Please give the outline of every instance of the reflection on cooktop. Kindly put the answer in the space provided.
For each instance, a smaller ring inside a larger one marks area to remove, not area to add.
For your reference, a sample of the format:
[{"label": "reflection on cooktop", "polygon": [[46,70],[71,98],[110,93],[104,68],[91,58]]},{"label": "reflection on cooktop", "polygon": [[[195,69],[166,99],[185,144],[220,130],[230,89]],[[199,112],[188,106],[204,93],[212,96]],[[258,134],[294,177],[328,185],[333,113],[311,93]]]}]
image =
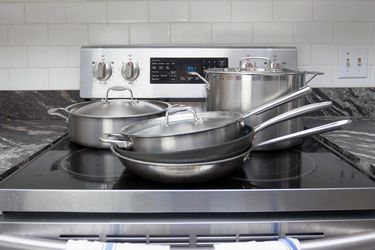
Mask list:
[{"label": "reflection on cooktop", "polygon": [[311,173],[316,168],[316,161],[307,153],[301,152],[300,150],[292,149],[294,150],[269,152],[256,152],[250,155],[248,162],[247,160],[240,174],[228,177],[238,181],[248,182],[258,187],[297,187],[299,182],[298,179]]},{"label": "reflection on cooktop", "polygon": [[61,160],[60,165],[63,170],[75,177],[79,179],[90,181],[101,182],[112,182],[117,181],[124,171],[124,168],[117,158],[113,155],[111,151],[105,150],[99,150],[84,148],[72,153],[67,155]]},{"label": "reflection on cooktop", "polygon": [[102,189],[141,190],[211,190],[246,189],[250,190],[261,188],[277,189],[292,188],[330,188],[375,187],[375,182],[357,169],[334,154],[312,139],[304,140],[302,144],[294,149],[285,151],[257,152],[252,152],[248,161],[242,166],[238,166],[238,170],[223,178],[204,183],[186,184],[165,184],[142,179],[129,171],[110,150],[102,150],[86,148],[69,142],[69,138],[65,138],[35,159],[24,166],[0,183],[0,188],[35,189],[67,189],[98,190]]}]

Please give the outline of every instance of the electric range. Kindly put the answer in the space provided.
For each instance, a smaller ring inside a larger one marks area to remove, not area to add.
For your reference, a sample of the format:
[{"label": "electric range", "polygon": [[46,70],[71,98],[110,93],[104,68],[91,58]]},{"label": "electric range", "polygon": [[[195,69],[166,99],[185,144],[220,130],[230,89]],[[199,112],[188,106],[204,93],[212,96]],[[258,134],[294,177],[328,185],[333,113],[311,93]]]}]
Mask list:
[{"label": "electric range", "polygon": [[[56,239],[83,239],[138,243],[157,243],[193,247],[211,246],[214,242],[224,242],[258,240],[271,240],[286,236],[295,237],[301,240],[323,238],[333,236],[367,232],[375,229],[375,181],[344,158],[314,139],[308,137],[297,147],[284,151],[252,152],[249,159],[230,175],[209,182],[190,184],[164,184],[143,179],[129,172],[110,150],[99,150],[82,147],[73,143],[65,136],[36,158],[8,175],[0,184],[0,233]],[[195,98],[202,98],[204,88],[202,84],[175,69],[190,67],[201,72],[212,64],[225,67],[236,66],[239,58],[247,55],[266,56],[296,69],[296,48],[134,48],[101,47],[97,48],[88,47],[81,50],[81,96],[87,98],[99,98],[104,96],[106,88],[122,82],[134,90],[135,96],[139,98]],[[129,82],[124,82],[124,77],[133,77],[138,74],[138,78]],[[167,75],[168,79],[163,77],[167,66],[174,66]],[[163,56],[169,60],[159,60]]]}]

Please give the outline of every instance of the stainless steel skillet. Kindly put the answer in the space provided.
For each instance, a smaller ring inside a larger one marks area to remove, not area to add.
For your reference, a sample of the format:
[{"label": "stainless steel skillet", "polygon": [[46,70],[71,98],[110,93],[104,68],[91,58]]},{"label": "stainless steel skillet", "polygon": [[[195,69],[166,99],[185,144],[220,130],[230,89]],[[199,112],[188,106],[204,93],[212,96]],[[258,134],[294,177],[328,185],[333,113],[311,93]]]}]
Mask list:
[{"label": "stainless steel skillet", "polygon": [[343,120],[341,121],[335,122],[284,136],[273,139],[248,148],[242,153],[227,158],[223,158],[211,161],[179,163],[166,163],[146,161],[132,158],[118,152],[115,145],[110,146],[112,151],[129,170],[144,178],[156,181],[168,183],[181,183],[204,182],[224,176],[236,169],[242,167],[244,162],[248,159],[250,153],[253,149],[274,144],[315,134],[336,130],[351,122],[351,120]]}]

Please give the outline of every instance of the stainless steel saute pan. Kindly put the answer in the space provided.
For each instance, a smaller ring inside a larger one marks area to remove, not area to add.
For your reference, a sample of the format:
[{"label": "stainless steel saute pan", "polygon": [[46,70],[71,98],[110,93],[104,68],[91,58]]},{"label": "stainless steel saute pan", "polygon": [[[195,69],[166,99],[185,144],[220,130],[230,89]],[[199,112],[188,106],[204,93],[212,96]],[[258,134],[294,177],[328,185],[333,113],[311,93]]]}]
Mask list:
[{"label": "stainless steel saute pan", "polygon": [[[198,149],[220,144],[240,137],[243,133],[245,125],[243,120],[248,114],[243,115],[237,112],[206,112],[196,113],[191,107],[177,107],[167,110],[165,117],[155,118],[131,124],[121,129],[121,134],[127,139],[123,141],[114,140],[106,138],[99,138],[103,142],[116,144],[126,149],[142,152],[169,152]],[[270,126],[302,115],[307,113],[331,106],[332,102],[322,102],[304,106],[287,112],[262,123],[253,128],[252,137],[258,132]],[[188,110],[189,114],[176,114],[172,116],[172,114]]]},{"label": "stainless steel saute pan", "polygon": [[[104,133],[114,133],[120,131],[121,128],[129,124],[146,119],[162,116],[171,105],[165,102],[159,101],[140,101],[133,98],[132,90],[123,86],[115,86],[108,89],[107,91],[105,100],[99,101],[93,101],[83,102],[71,105],[65,108],[54,108],[48,110],[48,114],[63,117],[66,121],[68,125],[68,132],[70,140],[78,144],[85,146],[97,148],[109,148],[110,144],[97,140]],[[110,91],[129,91],[132,99],[109,99],[108,96]]]},{"label": "stainless steel saute pan", "polygon": [[224,176],[236,169],[243,166],[243,164],[248,158],[251,150],[261,147],[283,142],[289,140],[300,138],[314,134],[336,130],[351,122],[350,120],[343,120],[338,122],[335,122],[284,136],[267,141],[252,147],[247,148],[244,152],[227,158],[221,158],[212,161],[196,162],[174,163],[170,163],[152,162],[129,157],[119,152],[115,145],[110,146],[112,151],[121,161],[127,168],[136,174],[144,178],[156,181],[170,183],[180,183],[203,182]]}]

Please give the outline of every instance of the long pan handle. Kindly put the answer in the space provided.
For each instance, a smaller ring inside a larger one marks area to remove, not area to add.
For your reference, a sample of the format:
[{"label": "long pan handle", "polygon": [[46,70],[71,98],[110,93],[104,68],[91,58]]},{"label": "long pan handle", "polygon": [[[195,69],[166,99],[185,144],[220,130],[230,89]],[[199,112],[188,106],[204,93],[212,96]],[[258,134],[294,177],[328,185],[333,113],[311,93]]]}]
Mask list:
[{"label": "long pan handle", "polygon": [[294,92],[276,99],[263,105],[244,114],[243,113],[243,118],[246,118],[253,115],[258,115],[269,110],[273,108],[281,105],[299,98],[311,93],[312,91],[311,87],[307,86],[305,86]]},{"label": "long pan handle", "polygon": [[351,123],[351,120],[343,120],[335,122],[334,122],[316,127],[301,131],[283,136],[262,142],[253,147],[253,149],[258,149],[267,146],[295,139],[297,139],[309,136],[332,131],[340,129],[345,125]]},{"label": "long pan handle", "polygon": [[301,116],[310,112],[316,111],[321,109],[326,108],[332,105],[332,101],[326,101],[328,102],[323,102],[306,105],[289,111],[281,114],[266,121],[258,125],[253,128],[255,134],[260,131],[272,125]]}]

